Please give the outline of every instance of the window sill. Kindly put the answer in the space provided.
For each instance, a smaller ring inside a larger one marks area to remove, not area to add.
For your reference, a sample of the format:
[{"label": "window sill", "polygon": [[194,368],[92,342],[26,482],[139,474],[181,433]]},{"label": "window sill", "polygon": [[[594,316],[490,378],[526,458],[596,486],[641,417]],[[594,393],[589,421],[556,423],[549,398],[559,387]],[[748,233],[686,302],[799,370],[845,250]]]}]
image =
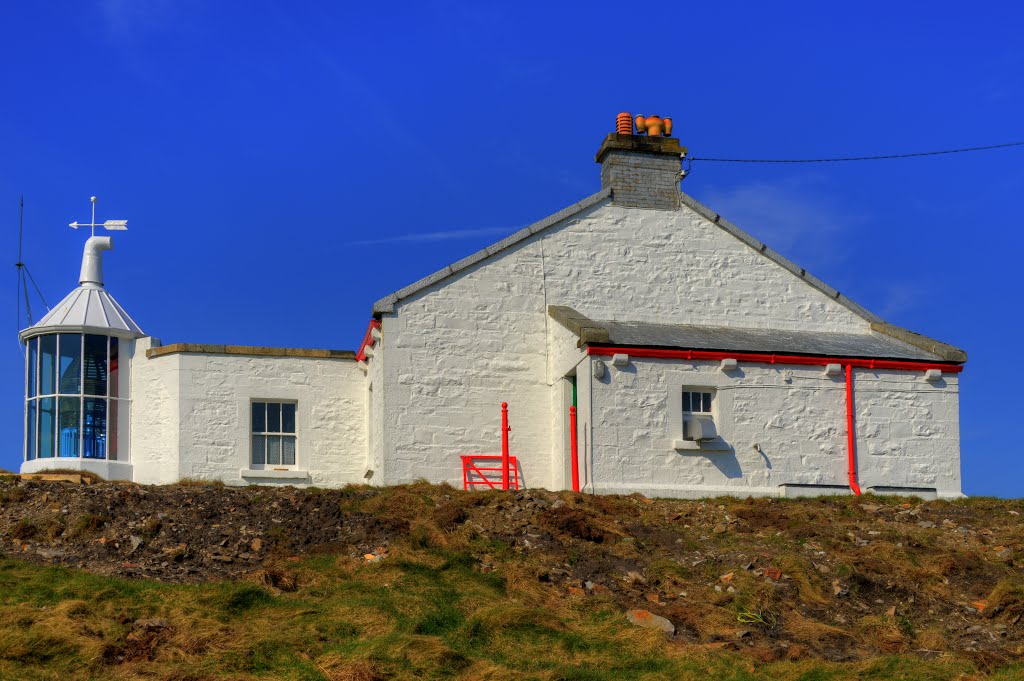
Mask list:
[{"label": "window sill", "polygon": [[725,452],[732,451],[732,447],[719,437],[714,439],[701,442],[691,440],[677,439],[673,439],[673,448],[677,450],[688,451],[713,452]]},{"label": "window sill", "polygon": [[301,470],[285,470],[263,469],[240,469],[240,475],[244,478],[275,479],[298,480],[308,480],[309,476],[307,471]]}]

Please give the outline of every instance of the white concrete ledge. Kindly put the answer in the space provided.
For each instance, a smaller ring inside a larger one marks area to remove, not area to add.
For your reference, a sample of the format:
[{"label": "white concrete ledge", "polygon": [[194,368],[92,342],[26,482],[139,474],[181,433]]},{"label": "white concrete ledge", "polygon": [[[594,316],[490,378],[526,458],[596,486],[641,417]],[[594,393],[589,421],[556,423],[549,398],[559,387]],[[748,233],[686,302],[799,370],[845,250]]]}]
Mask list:
[{"label": "white concrete ledge", "polygon": [[52,457],[35,459],[22,463],[20,470],[21,474],[43,473],[50,470],[61,469],[89,472],[99,476],[105,480],[116,481],[131,481],[133,477],[133,468],[130,462],[112,461],[96,459]]},{"label": "white concrete ledge", "polygon": [[781,497],[790,498],[818,497],[822,496],[845,496],[854,494],[848,485],[804,484],[780,484]]},{"label": "white concrete ledge", "polygon": [[776,487],[766,487],[739,485],[735,486],[680,486],[662,485],[626,484],[619,485],[613,484],[603,485],[589,485],[584,489],[587,493],[628,495],[635,493],[639,493],[651,498],[701,499],[724,496],[728,496],[744,498],[749,496],[758,497],[781,497],[780,489]]},{"label": "white concrete ledge", "polygon": [[673,440],[673,448],[677,450],[714,453],[732,452],[733,448],[727,443],[719,438],[698,442],[698,441],[679,439]]},{"label": "white concrete ledge", "polygon": [[241,477],[248,478],[309,481],[309,475],[307,471],[299,470],[284,470],[262,469],[243,469],[240,470]]}]

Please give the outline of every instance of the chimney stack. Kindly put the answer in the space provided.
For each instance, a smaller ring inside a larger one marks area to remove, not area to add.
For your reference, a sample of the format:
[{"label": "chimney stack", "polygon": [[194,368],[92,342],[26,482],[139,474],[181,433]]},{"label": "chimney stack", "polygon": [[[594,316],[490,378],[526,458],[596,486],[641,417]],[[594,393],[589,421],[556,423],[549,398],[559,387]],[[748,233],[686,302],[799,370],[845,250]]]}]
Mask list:
[{"label": "chimney stack", "polygon": [[671,137],[672,119],[655,116],[636,116],[637,132],[633,132],[633,116],[628,113],[620,113],[616,119],[616,132],[607,136],[596,156],[596,162],[601,164],[602,188],[611,188],[613,204],[631,207],[666,210],[678,210],[680,203],[680,162],[686,151],[676,138]]}]

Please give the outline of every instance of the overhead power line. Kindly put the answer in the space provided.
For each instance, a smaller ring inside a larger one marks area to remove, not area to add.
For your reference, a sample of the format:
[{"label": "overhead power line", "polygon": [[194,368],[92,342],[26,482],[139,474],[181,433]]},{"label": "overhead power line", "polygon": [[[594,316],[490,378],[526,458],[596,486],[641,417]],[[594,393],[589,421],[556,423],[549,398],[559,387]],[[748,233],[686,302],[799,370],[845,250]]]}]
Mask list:
[{"label": "overhead power line", "polygon": [[1011,147],[1024,146],[1024,141],[1018,141],[1009,143],[935,151],[853,157],[820,158],[816,159],[748,159],[705,157],[690,157],[685,160],[692,161],[722,162],[735,163],[827,163],[892,159],[943,155]]}]

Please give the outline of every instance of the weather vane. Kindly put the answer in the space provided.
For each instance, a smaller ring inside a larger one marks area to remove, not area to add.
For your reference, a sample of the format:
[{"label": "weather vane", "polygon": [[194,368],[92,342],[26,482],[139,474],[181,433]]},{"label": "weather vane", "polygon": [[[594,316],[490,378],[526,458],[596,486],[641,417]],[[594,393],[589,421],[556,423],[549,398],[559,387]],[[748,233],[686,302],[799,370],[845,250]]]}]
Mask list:
[{"label": "weather vane", "polygon": [[93,195],[90,199],[92,206],[92,221],[88,224],[81,224],[76,221],[69,224],[70,227],[77,230],[80,227],[90,227],[94,236],[96,227],[102,227],[109,231],[120,231],[127,230],[127,220],[107,220],[102,223],[96,223],[95,213],[96,209],[97,197]]}]

